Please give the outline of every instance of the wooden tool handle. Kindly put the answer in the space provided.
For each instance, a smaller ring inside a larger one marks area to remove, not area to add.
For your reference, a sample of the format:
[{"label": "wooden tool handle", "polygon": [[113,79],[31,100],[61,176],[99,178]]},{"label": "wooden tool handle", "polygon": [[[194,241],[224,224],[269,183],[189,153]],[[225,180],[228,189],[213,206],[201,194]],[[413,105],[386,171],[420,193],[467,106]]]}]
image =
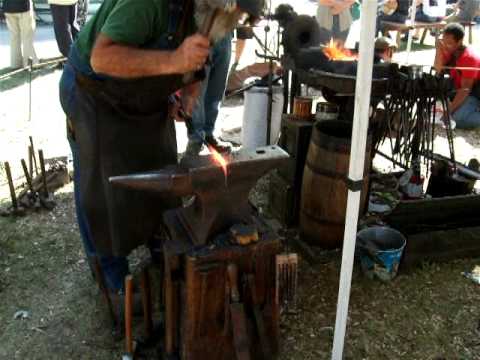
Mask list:
[{"label": "wooden tool handle", "polygon": [[246,278],[247,278],[248,285],[250,289],[250,292],[252,300],[253,305],[257,305],[259,304],[257,295],[256,290],[255,276],[252,274],[248,274]]},{"label": "wooden tool handle", "polygon": [[48,196],[48,188],[46,176],[46,172],[45,163],[44,159],[43,150],[39,150],[38,152],[40,165],[41,174],[42,178],[42,182],[44,194],[46,196]]},{"label": "wooden tool handle", "polygon": [[240,298],[238,284],[238,268],[236,264],[232,263],[230,263],[227,268],[227,270],[229,281],[231,293],[231,298],[233,302],[239,302]]},{"label": "wooden tool handle", "polygon": [[13,179],[11,173],[9,162],[5,162],[4,165],[6,175],[10,192],[11,197],[12,205],[14,209],[17,209],[18,206],[17,199],[13,182]]},{"label": "wooden tool handle", "polygon": [[30,176],[26,163],[24,159],[21,159],[21,163],[24,173],[27,183],[29,190],[33,193],[34,191],[31,177]]},{"label": "wooden tool handle", "polygon": [[132,275],[127,275],[125,278],[125,330],[126,352],[132,355],[133,351],[132,325],[132,316],[133,288],[133,279]]},{"label": "wooden tool handle", "polygon": [[145,329],[145,334],[147,338],[151,338],[153,331],[152,309],[151,290],[151,286],[150,281],[149,272],[146,267],[142,272],[141,279],[142,299],[143,309],[143,313]]}]

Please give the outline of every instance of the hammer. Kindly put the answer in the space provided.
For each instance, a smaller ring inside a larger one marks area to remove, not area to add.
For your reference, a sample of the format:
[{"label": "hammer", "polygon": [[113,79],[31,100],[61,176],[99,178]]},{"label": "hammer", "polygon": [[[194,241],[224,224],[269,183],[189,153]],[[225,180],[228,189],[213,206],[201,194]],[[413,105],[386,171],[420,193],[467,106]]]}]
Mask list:
[{"label": "hammer", "polygon": [[[205,21],[200,28],[199,31],[200,34],[210,39],[211,34],[210,34],[216,19],[220,14],[222,9],[216,8],[205,20]],[[190,72],[185,74],[183,79],[185,84],[192,83],[195,79],[200,81],[205,79],[206,75],[205,67],[201,69],[194,72]]]}]

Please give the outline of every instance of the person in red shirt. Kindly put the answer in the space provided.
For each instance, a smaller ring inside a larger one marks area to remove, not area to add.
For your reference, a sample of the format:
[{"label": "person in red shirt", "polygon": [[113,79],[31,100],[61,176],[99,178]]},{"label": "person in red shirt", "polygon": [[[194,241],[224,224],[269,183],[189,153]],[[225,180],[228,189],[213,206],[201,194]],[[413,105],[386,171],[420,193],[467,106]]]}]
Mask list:
[{"label": "person in red shirt", "polygon": [[473,47],[467,47],[463,45],[463,40],[465,32],[463,26],[458,23],[451,23],[446,26],[443,33],[443,38],[437,42],[434,66],[437,72],[441,72],[445,70],[449,70],[456,89],[456,93],[453,99],[449,104],[450,112],[458,127],[456,128],[471,129],[480,127],[480,54],[475,51]]}]

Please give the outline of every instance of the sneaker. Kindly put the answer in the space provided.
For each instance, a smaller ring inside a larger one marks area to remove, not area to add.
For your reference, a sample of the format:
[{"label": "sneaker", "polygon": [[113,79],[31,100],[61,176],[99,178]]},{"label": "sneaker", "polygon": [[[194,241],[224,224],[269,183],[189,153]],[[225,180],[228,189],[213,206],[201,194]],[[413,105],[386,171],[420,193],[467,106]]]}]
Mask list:
[{"label": "sneaker", "polygon": [[202,143],[197,141],[193,141],[189,140],[187,145],[185,153],[185,157],[194,157],[198,156],[201,151],[202,151],[203,145]]},{"label": "sneaker", "polygon": [[220,153],[227,153],[231,152],[231,145],[223,142],[219,142],[213,135],[208,135],[205,137],[205,141],[217,151]]}]

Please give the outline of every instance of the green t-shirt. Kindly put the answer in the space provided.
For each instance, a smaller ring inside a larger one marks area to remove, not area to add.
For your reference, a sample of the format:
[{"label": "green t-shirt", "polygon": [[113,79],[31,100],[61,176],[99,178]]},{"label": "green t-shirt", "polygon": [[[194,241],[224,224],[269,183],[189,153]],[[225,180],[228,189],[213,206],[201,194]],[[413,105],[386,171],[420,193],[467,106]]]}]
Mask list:
[{"label": "green t-shirt", "polygon": [[168,0],[104,0],[94,17],[86,24],[80,33],[75,43],[76,48],[81,58],[89,63],[91,52],[98,34],[101,33],[107,36],[111,39],[116,42],[139,47],[146,47],[157,40],[167,31],[168,21]]}]

